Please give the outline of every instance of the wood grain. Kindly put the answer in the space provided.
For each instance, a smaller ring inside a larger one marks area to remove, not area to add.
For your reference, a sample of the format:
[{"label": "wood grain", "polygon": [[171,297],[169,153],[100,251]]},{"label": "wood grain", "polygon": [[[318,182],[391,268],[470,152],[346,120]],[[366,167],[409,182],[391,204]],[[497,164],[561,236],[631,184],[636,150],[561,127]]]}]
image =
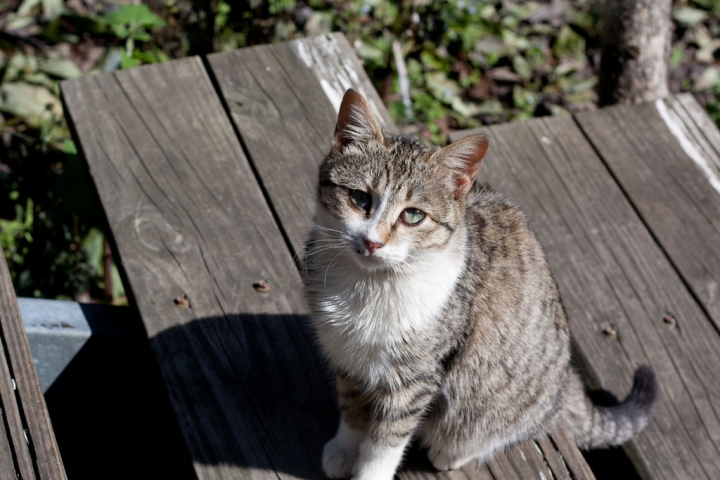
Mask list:
[{"label": "wood grain", "polygon": [[[337,414],[329,378],[315,354],[314,343],[306,328],[306,312],[298,273],[230,123],[199,58],[190,58],[155,66],[79,79],[62,85],[66,107],[109,222],[133,303],[138,307],[160,367],[199,478],[322,478],[320,459],[323,442],[332,436]],[[273,286],[268,293],[259,293],[252,284],[264,278]],[[173,299],[187,294],[189,309],[175,306]]]},{"label": "wood grain", "polygon": [[[579,451],[569,439],[566,432],[557,432],[551,436],[542,435],[538,440],[512,446],[494,456],[487,463],[482,465],[472,462],[458,470],[443,472],[435,472],[427,459],[420,456],[425,453],[412,450],[396,478],[404,480],[480,480],[524,480],[529,479],[548,480],[552,478],[559,480],[594,480],[595,477]],[[571,467],[572,477],[566,463]]]},{"label": "wood grain", "polygon": [[495,478],[500,478],[510,480],[522,480],[522,478],[508,460],[506,451],[502,451],[494,455],[487,463],[489,470]]},{"label": "wood grain", "polygon": [[307,239],[315,207],[315,194],[317,169],[324,156],[329,152],[340,102],[346,89],[352,87],[364,94],[386,131],[395,132],[396,128],[362,68],[353,50],[341,34],[332,34],[273,45],[260,46],[210,55],[207,59],[244,144],[249,152],[261,183],[295,251],[299,250]]},{"label": "wood grain", "polygon": [[0,255],[0,333],[2,352],[0,352],[0,405],[2,425],[0,431],[0,478],[14,478],[18,475],[25,479],[51,480],[67,478],[65,473],[29,347],[4,255]]},{"label": "wood grain", "polygon": [[[4,406],[5,402],[0,397],[0,476],[0,480],[16,480],[18,474],[13,459],[13,452],[12,445],[9,438],[10,434],[5,417]],[[2,352],[4,356],[4,347]]]},{"label": "wood grain", "polygon": [[[545,249],[551,269],[560,287],[579,361],[595,386],[605,388],[622,397],[629,391],[634,370],[641,364],[651,364],[658,376],[662,396],[654,419],[645,431],[624,447],[641,475],[647,478],[720,478],[719,430],[720,386],[716,379],[720,356],[720,337],[711,322],[686,288],[675,270],[571,117],[538,119],[525,122],[495,126],[482,130],[491,136],[491,148],[480,172],[480,180],[489,183],[518,203],[526,214]],[[680,328],[672,328],[662,320],[670,313],[678,319]],[[615,339],[604,336],[602,331],[611,325],[619,333]],[[564,455],[572,472],[570,451]],[[452,139],[475,132],[466,131]]]},{"label": "wood grain", "polygon": [[[577,121],[660,244],[719,329],[720,325],[720,217],[720,132],[691,94],[681,94],[662,101],[630,107],[617,107],[579,114]],[[681,328],[683,319],[678,317]]]},{"label": "wood grain", "polygon": [[562,457],[573,478],[593,478],[592,472],[577,448],[572,438],[565,428],[562,428],[552,433],[550,437],[557,451]]},{"label": "wood grain", "polygon": [[553,473],[554,478],[557,480],[570,480],[571,477],[566,464],[561,455],[557,451],[554,444],[552,442],[549,437],[545,436],[537,440],[537,444],[540,448],[543,454],[544,459]]}]

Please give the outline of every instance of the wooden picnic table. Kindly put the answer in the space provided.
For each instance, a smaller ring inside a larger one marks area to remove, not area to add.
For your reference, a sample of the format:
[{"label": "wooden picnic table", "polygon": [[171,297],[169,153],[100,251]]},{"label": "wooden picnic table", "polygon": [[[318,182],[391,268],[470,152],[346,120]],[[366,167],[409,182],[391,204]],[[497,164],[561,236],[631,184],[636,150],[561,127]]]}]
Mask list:
[{"label": "wooden picnic table", "polygon": [[23,325],[4,254],[0,251],[0,466],[0,480],[32,479],[43,480],[59,480],[67,478],[59,452]]},{"label": "wooden picnic table", "polygon": [[[351,86],[365,95],[387,132],[397,130],[345,37],[335,34],[267,46],[260,46],[77,79],[62,84],[66,112],[102,204],[132,306],[138,310],[155,353],[198,478],[323,478],[320,461],[323,444],[333,436],[339,418],[331,379],[312,339],[296,261],[313,219],[317,167],[329,148],[342,94]],[[647,429],[624,447],[638,473],[645,478],[720,478],[720,383],[715,380],[720,363],[719,299],[720,192],[716,191],[719,160],[720,135],[692,97],[682,95],[653,104],[611,108],[570,117],[551,117],[487,128],[492,145],[479,175],[523,207],[544,246],[567,310],[578,364],[591,384],[624,396],[630,388],[634,369],[643,362],[656,368],[662,396],[655,418]],[[445,473],[434,472],[422,453],[413,449],[398,478],[593,478],[592,472],[563,430],[550,436],[507,450],[484,465]],[[252,286],[263,278],[273,287],[265,293]]]}]

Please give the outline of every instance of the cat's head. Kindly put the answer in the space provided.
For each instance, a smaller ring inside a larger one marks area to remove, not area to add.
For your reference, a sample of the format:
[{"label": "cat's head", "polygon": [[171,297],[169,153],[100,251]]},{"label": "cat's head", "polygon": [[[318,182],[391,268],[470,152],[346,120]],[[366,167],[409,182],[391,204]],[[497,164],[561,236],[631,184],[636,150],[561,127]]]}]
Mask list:
[{"label": "cat's head", "polygon": [[384,134],[362,95],[351,89],[346,92],[340,108],[331,151],[320,166],[319,187],[318,231],[341,242],[343,251],[338,254],[352,256],[360,267],[367,270],[402,269],[406,266],[429,261],[440,251],[448,246],[453,236],[464,220],[465,198],[475,178],[488,146],[488,136],[472,135],[443,148],[426,147],[413,138]]}]

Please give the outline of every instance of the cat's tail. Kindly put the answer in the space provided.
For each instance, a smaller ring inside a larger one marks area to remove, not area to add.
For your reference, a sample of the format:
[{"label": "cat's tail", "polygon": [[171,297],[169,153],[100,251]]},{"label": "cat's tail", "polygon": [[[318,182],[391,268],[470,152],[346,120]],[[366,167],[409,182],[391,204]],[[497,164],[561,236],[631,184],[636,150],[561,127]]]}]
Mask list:
[{"label": "cat's tail", "polygon": [[572,383],[566,391],[565,404],[563,414],[566,425],[572,434],[579,448],[588,449],[622,444],[634,436],[647,426],[652,416],[659,395],[659,391],[654,371],[649,366],[641,366],[635,371],[633,386],[629,395],[619,404],[608,392],[604,392],[607,397],[612,397],[611,401],[594,401],[586,392],[578,375],[573,372],[568,380]]}]

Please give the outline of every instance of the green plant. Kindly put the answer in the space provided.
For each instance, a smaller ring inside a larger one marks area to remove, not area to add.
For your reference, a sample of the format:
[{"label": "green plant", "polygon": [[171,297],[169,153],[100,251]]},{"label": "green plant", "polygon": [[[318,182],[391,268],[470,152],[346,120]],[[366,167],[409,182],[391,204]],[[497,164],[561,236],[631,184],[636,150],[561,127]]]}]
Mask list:
[{"label": "green plant", "polygon": [[[32,243],[33,239],[31,234],[33,223],[33,203],[32,199],[28,198],[24,208],[20,203],[15,203],[15,209],[16,215],[15,219],[11,220],[0,219],[0,244],[4,248],[7,261],[16,264],[21,265],[28,250],[26,246],[20,246],[19,240],[25,240],[26,243]],[[7,195],[11,201],[17,201],[20,192],[14,191]]]},{"label": "green plant", "polygon": [[143,62],[152,63],[166,60],[167,56],[158,50],[151,52],[140,52],[135,49],[135,42],[146,42],[152,39],[148,29],[165,26],[166,22],[154,13],[145,5],[121,5],[118,9],[106,14],[102,19],[118,38],[125,39],[125,48],[122,53],[121,68],[130,68]]}]

